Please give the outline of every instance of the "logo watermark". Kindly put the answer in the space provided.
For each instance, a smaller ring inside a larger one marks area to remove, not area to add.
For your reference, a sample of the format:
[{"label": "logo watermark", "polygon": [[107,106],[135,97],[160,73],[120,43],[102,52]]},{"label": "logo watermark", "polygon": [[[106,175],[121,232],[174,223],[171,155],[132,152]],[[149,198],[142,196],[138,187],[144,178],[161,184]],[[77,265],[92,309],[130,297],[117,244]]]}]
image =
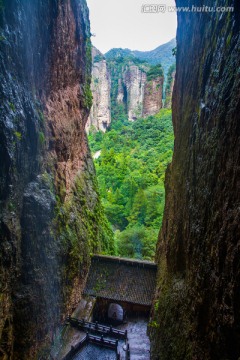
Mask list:
[{"label": "logo watermark", "polygon": [[176,12],[186,12],[199,13],[197,12],[206,13],[219,13],[234,12],[234,7],[230,7],[220,6],[216,7],[208,6],[202,5],[204,6],[196,6],[192,5],[191,7],[186,7],[168,6],[165,4],[143,4],[141,8],[142,13],[155,13]]},{"label": "logo watermark", "polygon": [[160,4],[143,4],[142,7],[142,12],[145,13],[161,13],[159,12],[165,13],[167,8],[167,6],[163,4],[162,5]]}]

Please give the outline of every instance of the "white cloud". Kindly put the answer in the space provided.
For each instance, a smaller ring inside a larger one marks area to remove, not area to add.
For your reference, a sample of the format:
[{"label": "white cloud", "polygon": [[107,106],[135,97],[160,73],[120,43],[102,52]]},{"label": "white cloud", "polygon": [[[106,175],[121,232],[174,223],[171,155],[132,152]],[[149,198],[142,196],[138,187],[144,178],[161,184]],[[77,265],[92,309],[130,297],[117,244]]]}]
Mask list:
[{"label": "white cloud", "polygon": [[141,13],[142,4],[158,4],[175,5],[175,0],[162,0],[155,2],[140,0],[87,0],[90,11],[91,32],[96,34],[96,37],[92,37],[92,42],[100,51],[104,53],[114,47],[129,48],[133,50],[143,50],[141,51],[151,50],[175,37],[177,24],[176,13],[167,12],[163,13]]}]

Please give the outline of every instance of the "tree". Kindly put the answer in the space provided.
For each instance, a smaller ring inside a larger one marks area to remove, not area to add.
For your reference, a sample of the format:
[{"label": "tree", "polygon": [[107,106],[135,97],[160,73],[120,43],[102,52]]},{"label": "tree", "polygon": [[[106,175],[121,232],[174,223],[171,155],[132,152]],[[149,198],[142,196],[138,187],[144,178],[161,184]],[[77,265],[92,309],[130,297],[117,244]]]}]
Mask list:
[{"label": "tree", "polygon": [[158,114],[144,119],[139,119],[135,122],[128,122],[115,119],[105,134],[97,132],[89,134],[91,151],[102,150],[99,158],[95,159],[95,163],[102,201],[107,217],[115,232],[115,240],[119,248],[119,255],[131,257],[153,258],[158,231],[161,225],[164,207],[164,180],[166,167],[171,161],[174,142],[171,114],[171,110],[163,109]]}]

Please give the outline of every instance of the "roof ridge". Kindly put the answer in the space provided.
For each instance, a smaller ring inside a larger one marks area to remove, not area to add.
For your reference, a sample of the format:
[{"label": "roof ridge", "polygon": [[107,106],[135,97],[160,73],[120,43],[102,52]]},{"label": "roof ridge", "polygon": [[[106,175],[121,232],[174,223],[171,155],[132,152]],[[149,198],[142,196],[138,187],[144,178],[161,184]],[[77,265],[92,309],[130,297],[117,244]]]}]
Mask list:
[{"label": "roof ridge", "polygon": [[146,265],[150,267],[157,268],[157,264],[151,261],[135,259],[119,257],[115,256],[102,255],[94,254],[91,259],[94,260],[105,260],[110,262],[114,262],[123,263],[134,265]]}]

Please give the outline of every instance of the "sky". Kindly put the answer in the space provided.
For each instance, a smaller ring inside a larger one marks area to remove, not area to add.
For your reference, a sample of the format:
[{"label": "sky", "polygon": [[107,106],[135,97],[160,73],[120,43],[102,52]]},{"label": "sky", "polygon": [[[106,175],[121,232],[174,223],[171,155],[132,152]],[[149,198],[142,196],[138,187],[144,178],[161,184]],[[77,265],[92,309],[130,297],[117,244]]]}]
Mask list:
[{"label": "sky", "polygon": [[[159,46],[173,39],[176,35],[176,31],[177,21],[175,12],[155,13],[146,13],[142,12],[142,5],[157,4],[175,5],[175,0],[162,0],[159,2],[155,2],[140,0],[86,0],[90,11],[91,32],[97,36],[92,37],[92,42],[103,54],[112,48],[120,47],[143,51],[152,50]],[[149,7],[144,8],[149,10]]]}]

